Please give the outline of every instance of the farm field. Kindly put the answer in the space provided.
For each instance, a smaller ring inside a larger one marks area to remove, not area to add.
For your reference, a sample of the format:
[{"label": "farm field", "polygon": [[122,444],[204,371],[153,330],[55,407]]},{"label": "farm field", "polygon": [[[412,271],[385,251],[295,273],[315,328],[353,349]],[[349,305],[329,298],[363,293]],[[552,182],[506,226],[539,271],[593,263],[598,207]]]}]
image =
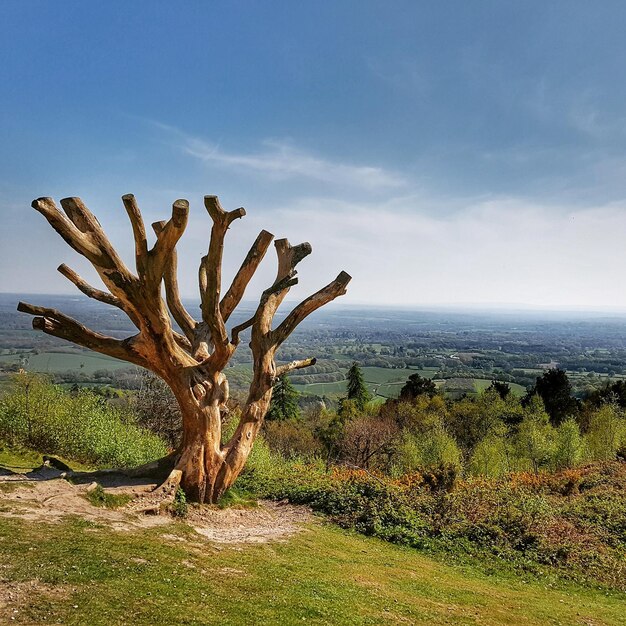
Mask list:
[{"label": "farm field", "polygon": [[[492,381],[488,379],[473,379],[474,383],[475,390],[478,392],[484,391],[486,389],[490,386]],[[525,395],[526,391],[525,387],[519,384],[515,383],[508,383],[511,389],[511,393],[517,396],[521,396]]]},{"label": "farm field", "polygon": [[[420,370],[408,368],[398,369],[368,366],[361,367],[366,384],[373,395],[380,395],[386,397],[395,397],[384,393],[380,393],[379,389],[393,389],[397,388],[395,395],[398,395],[401,388],[411,374],[417,373],[426,377],[430,377],[434,374],[435,370]],[[345,395],[346,391],[346,380],[333,382],[321,383],[298,384],[298,377],[293,377],[292,381],[297,390],[302,393],[331,397]]]},{"label": "farm field", "polygon": [[72,371],[80,371],[90,375],[99,370],[115,370],[125,368],[134,368],[132,364],[92,352],[83,352],[77,351],[72,353],[68,352],[43,352],[36,354],[29,353],[15,354],[0,354],[0,364],[18,364],[24,359],[24,368],[34,372],[49,373]]},{"label": "farm field", "polygon": [[[402,369],[394,369],[363,366],[362,370],[365,381],[371,393],[375,396],[386,398],[393,398],[398,397],[399,393],[409,376],[416,373],[427,378],[432,378],[437,368],[417,369],[408,368]],[[302,385],[297,384],[297,376],[293,380],[295,388],[301,393],[332,397],[344,396],[346,392],[346,380],[342,381],[323,383],[313,383]],[[479,393],[488,387],[491,383],[490,379],[471,378],[463,379],[435,380],[436,384],[441,387],[445,384],[452,388],[457,380],[469,381],[473,382],[473,389],[467,388],[468,393]],[[520,396],[526,394],[526,388],[516,383],[510,383],[511,389],[514,394]]]}]

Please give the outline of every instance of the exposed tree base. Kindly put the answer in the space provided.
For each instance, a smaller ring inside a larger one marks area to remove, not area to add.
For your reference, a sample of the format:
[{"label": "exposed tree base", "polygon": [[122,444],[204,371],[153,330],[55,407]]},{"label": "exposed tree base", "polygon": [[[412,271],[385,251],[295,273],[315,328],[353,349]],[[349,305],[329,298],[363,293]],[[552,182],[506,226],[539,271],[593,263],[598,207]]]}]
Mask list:
[{"label": "exposed tree base", "polygon": [[[169,455],[142,465],[130,468],[114,468],[89,471],[77,471],[69,468],[61,473],[61,477],[83,483],[93,482],[100,478],[115,476],[123,476],[132,479],[146,478],[156,482],[157,486],[152,490],[156,494],[161,495],[165,499],[173,499],[179,487],[183,489],[188,500],[200,503],[215,504],[230,485],[225,483],[225,478],[229,476],[229,472],[223,471],[224,463],[208,465],[206,459],[200,464],[195,463],[195,456],[177,451]],[[45,464],[54,467],[62,463],[53,457],[48,457]],[[210,468],[214,468],[211,473],[206,472]],[[209,480],[212,475],[214,480]]]},{"label": "exposed tree base", "polygon": [[[78,471],[70,469],[64,473],[66,478],[77,479],[83,482],[100,477],[112,475],[117,475],[126,476],[130,478],[153,478],[157,481],[161,481],[171,472],[175,465],[178,455],[174,453],[142,465],[130,468],[114,468],[89,471]],[[48,457],[48,463],[52,459],[57,460],[52,457]]]}]

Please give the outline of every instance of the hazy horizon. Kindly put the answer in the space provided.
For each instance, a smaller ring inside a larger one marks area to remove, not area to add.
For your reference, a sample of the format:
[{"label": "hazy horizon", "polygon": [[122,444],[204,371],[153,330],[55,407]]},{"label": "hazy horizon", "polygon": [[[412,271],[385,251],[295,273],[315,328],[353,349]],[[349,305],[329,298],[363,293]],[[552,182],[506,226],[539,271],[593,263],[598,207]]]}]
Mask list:
[{"label": "hazy horizon", "polygon": [[[588,315],[593,317],[600,316],[626,316],[626,307],[572,306],[553,307],[545,306],[533,306],[516,303],[434,303],[425,305],[413,304],[379,304],[368,302],[345,301],[345,299],[335,301],[316,315],[332,314],[344,310],[401,311],[421,313],[453,313],[457,314],[512,315],[518,314],[522,316],[526,314],[534,316],[545,314],[547,316],[557,315],[574,316]],[[92,300],[79,292],[40,293],[23,291],[25,292],[0,292],[0,298],[7,297],[23,298],[27,296],[31,298],[67,298],[73,300],[82,300],[96,306],[105,307],[109,306]],[[290,307],[299,302],[298,298],[287,296],[278,314],[285,314]],[[183,296],[182,300],[193,315],[192,306],[200,304],[199,297]],[[258,298],[245,297],[238,306],[243,309],[254,307],[258,304]],[[35,305],[42,302],[31,302]]]},{"label": "hazy horizon", "polygon": [[[203,194],[217,194],[228,209],[244,206],[249,214],[228,232],[224,262],[225,283],[234,274],[259,230],[266,229],[293,242],[311,241],[314,253],[299,266],[300,283],[289,295],[298,301],[329,282],[343,269],[354,277],[342,304],[497,309],[626,311],[626,290],[620,280],[626,269],[626,142],[624,4],[475,2],[427,5],[401,0],[391,5],[370,0],[321,4],[239,2],[222,6],[191,2],[185,11],[164,3],[16,2],[3,3],[0,79],[3,85],[0,163],[0,291],[72,294],[72,287],[55,269],[63,261],[95,285],[101,285],[90,265],[71,250],[30,205],[34,197],[80,196],[93,211],[126,261],[133,259],[131,230],[119,197],[134,192],[147,224],[168,217],[172,201],[183,196],[191,202],[190,224],[179,245],[179,281],[185,298],[197,294],[197,265],[208,244],[210,221],[201,202]],[[273,280],[275,261],[271,250],[249,290],[250,300]]]}]

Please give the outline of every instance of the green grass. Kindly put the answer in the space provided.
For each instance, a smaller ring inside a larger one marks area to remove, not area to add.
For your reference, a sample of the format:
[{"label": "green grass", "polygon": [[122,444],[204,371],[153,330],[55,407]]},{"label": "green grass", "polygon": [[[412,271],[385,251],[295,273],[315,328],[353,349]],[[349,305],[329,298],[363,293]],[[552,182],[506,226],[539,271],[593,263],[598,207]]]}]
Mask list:
[{"label": "green grass", "polygon": [[[409,376],[416,373],[423,377],[432,378],[436,372],[436,368],[422,369],[414,369],[410,368],[396,369],[367,366],[361,368],[368,388],[374,395],[386,398],[397,398],[403,385],[407,380]],[[301,393],[332,397],[339,397],[345,395],[347,382],[342,381],[323,383],[297,384],[298,378],[294,377],[293,381],[296,388]],[[473,381],[475,393],[479,393],[488,387],[492,381],[487,379],[473,378],[467,378]],[[509,383],[513,394],[520,397],[526,393],[526,388],[516,383]]]},{"label": "green grass", "polygon": [[[491,384],[493,380],[483,379],[479,379],[475,378],[477,379],[473,379],[476,392],[481,392],[488,388]],[[515,396],[519,396],[520,397],[526,394],[526,388],[523,386],[516,383],[507,383],[511,389],[511,393]]]},{"label": "green grass", "polygon": [[253,495],[245,491],[240,490],[235,487],[232,487],[221,497],[218,503],[218,508],[242,508],[246,509],[258,507],[258,499]]},{"label": "green grass", "polygon": [[[467,566],[448,566],[413,551],[317,523],[284,543],[215,548],[200,538],[181,522],[160,530],[120,532],[73,518],[53,525],[0,518],[0,560],[5,583],[37,580],[52,587],[31,590],[12,623],[56,623],[100,625],[123,624],[320,624],[454,624],[527,625],[568,624],[625,625],[624,595],[604,593],[571,585],[552,586],[545,581],[523,580],[482,573]],[[188,541],[173,541],[172,534]]]},{"label": "green grass", "polygon": [[28,357],[24,368],[29,371],[45,373],[55,373],[69,371],[78,371],[91,376],[96,370],[113,370],[125,368],[134,368],[132,364],[109,357],[91,352],[81,352],[77,351],[72,353],[68,352],[42,352],[38,354],[21,353],[23,355],[0,355],[0,363],[20,363],[20,356]]},{"label": "green grass", "polygon": [[116,494],[105,492],[101,485],[98,484],[95,488],[88,492],[86,496],[87,500],[94,506],[113,509],[121,507],[129,503],[132,498],[132,496],[128,494]]},{"label": "green grass", "polygon": [[41,465],[43,461],[42,454],[20,446],[10,446],[0,442],[0,466],[11,470],[18,473],[25,473]]}]

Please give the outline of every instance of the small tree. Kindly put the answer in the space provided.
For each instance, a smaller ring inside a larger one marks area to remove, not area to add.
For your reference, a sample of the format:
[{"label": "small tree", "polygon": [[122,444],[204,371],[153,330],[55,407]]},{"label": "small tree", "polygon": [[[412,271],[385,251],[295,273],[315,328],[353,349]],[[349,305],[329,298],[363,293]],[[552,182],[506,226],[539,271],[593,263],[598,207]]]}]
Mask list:
[{"label": "small tree", "polygon": [[275,386],[273,392],[269,410],[266,416],[266,420],[283,420],[298,419],[300,416],[300,411],[298,403],[299,394],[291,383],[287,373],[280,377]]},{"label": "small tree", "polygon": [[493,380],[490,385],[487,389],[487,391],[493,391],[497,393],[503,401],[509,396],[511,392],[511,388],[509,384],[503,381]]},{"label": "small tree", "polygon": [[537,377],[534,387],[530,389],[523,402],[527,404],[532,396],[536,394],[542,399],[547,412],[553,425],[557,426],[568,417],[574,416],[577,412],[579,407],[576,399],[572,397],[572,387],[565,371],[558,368],[547,370],[541,377]]},{"label": "small tree", "polygon": [[510,471],[509,461],[510,455],[507,446],[507,438],[501,434],[489,434],[476,445],[469,460],[469,469],[472,474],[484,476],[492,478],[498,478]]},{"label": "small tree", "polygon": [[452,466],[458,471],[462,466],[462,454],[455,440],[441,425],[427,432],[416,435],[406,432],[398,448],[397,457],[398,467],[406,473],[420,469],[432,469],[442,466]]},{"label": "small tree", "polygon": [[382,419],[378,416],[374,417],[368,416],[361,416],[345,424],[339,446],[341,458],[358,467],[367,469],[371,467],[386,469],[393,452],[394,446],[399,430],[397,424],[391,419]]},{"label": "small tree", "polygon": [[582,458],[584,449],[579,427],[574,418],[569,418],[560,424],[556,431],[554,458],[555,466],[560,469],[574,467],[579,464]]},{"label": "small tree", "polygon": [[585,438],[589,453],[593,460],[614,460],[623,441],[626,440],[626,421],[621,413],[615,405],[611,404],[606,404],[593,413],[591,417],[588,431]]},{"label": "small tree", "polygon": [[152,431],[167,441],[170,446],[174,447],[178,445],[182,429],[182,419],[179,405],[168,386],[159,378],[148,371],[143,371],[141,375],[141,385],[134,397],[134,407],[138,414],[140,425]]},{"label": "small tree", "polygon": [[542,402],[537,396],[533,396],[525,416],[520,425],[515,440],[518,458],[529,463],[536,475],[540,469],[549,466],[554,450],[554,429],[550,424],[548,416],[543,409]]},{"label": "small tree", "polygon": [[347,395],[347,399],[353,401],[358,410],[363,411],[366,405],[372,398],[372,397],[365,383],[361,369],[355,361],[348,372]]},{"label": "small tree", "polygon": [[[135,273],[129,269],[112,245],[98,221],[78,197],[61,200],[62,213],[51,198],[38,198],[32,205],[73,249],[90,261],[108,290],[95,289],[63,263],[58,270],[87,296],[121,309],[138,329],[135,334],[123,340],[97,333],[57,310],[20,302],[17,310],[34,315],[33,328],[103,354],[124,360],[152,371],[170,387],[181,409],[182,433],[180,445],[169,455],[137,471],[167,476],[165,484],[175,491],[180,484],[189,499],[201,502],[215,502],[233,483],[243,468],[268,411],[275,381],[283,374],[315,364],[314,357],[276,366],[275,353],[293,331],[309,314],[345,293],[350,276],[343,271],[331,283],[300,303],[273,329],[273,318],[291,288],[297,283],[296,266],[313,251],[307,242],[292,247],[286,239],[275,240],[278,270],[274,283],[264,291],[253,317],[227,331],[226,325],[273,239],[272,233],[263,230],[257,237],[227,291],[222,296],[222,260],[225,236],[233,222],[246,214],[244,208],[225,212],[216,196],[205,196],[204,203],[212,221],[208,254],[201,259],[198,273],[201,304],[201,320],[194,319],[182,304],[178,287],[176,246],[187,225],[189,206],[188,200],[175,200],[170,220],[152,224],[156,237],[155,245],[149,249],[145,225],[134,196],[129,194],[121,198],[130,220],[135,243]],[[223,372],[239,344],[241,333],[249,328],[253,363],[253,378],[235,430],[226,442],[222,442],[222,411],[229,397],[229,384]],[[183,334],[173,329],[172,316]]]},{"label": "small tree", "polygon": [[411,401],[422,395],[426,395],[430,397],[437,395],[437,388],[435,384],[431,379],[423,377],[416,373],[409,376],[407,381],[400,392],[400,401]]}]

